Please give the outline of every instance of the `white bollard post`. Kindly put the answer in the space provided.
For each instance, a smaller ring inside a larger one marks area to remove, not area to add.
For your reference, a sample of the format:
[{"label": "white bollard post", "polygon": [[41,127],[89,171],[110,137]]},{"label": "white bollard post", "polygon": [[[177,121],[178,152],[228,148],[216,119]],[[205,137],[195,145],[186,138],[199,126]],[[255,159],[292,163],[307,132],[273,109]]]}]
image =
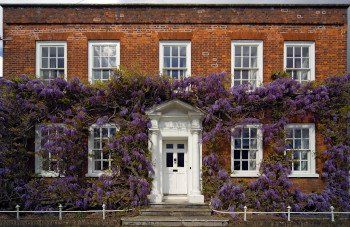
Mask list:
[{"label": "white bollard post", "polygon": [[247,221],[247,212],[246,214],[247,210],[247,206],[244,206],[244,221]]},{"label": "white bollard post", "polygon": [[291,206],[289,206],[288,205],[287,210],[288,214],[287,212],[288,221],[290,221],[290,214],[291,216],[290,210],[291,212]]},{"label": "white bollard post", "polygon": [[62,220],[62,209],[63,207],[60,203],[59,205],[59,220]]},{"label": "white bollard post", "polygon": [[106,214],[106,208],[105,210],[106,206],[104,203],[102,206],[102,208],[103,220],[105,220]]},{"label": "white bollard post", "polygon": [[20,218],[19,214],[19,210],[20,206],[17,204],[15,208],[16,208],[16,219],[19,220]]},{"label": "white bollard post", "polygon": [[332,206],[330,207],[331,213],[331,221],[334,222],[335,222],[334,213],[334,207]]}]

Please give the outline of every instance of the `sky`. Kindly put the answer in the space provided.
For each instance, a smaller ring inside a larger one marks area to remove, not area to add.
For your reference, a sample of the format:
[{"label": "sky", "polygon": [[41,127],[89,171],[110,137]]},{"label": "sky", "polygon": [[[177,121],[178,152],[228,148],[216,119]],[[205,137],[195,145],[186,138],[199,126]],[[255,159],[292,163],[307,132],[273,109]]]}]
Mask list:
[{"label": "sky", "polygon": [[143,3],[150,3],[155,4],[159,3],[166,4],[187,4],[189,3],[202,4],[254,4],[258,3],[265,4],[276,4],[274,3],[281,4],[350,4],[350,0],[0,0],[0,4],[12,3],[13,4],[55,4],[60,3],[65,4],[63,3],[78,4],[112,4]]}]

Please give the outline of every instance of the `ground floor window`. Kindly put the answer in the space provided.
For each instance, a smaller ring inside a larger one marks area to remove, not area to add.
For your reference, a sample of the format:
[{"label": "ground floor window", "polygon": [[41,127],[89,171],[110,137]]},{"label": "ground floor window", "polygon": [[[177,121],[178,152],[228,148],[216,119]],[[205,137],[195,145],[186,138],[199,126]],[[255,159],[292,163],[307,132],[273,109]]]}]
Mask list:
[{"label": "ground floor window", "polygon": [[233,133],[231,145],[231,164],[232,176],[241,177],[253,177],[258,175],[260,163],[262,159],[262,136],[261,129],[259,125],[248,125],[241,127],[237,127],[233,129]]}]

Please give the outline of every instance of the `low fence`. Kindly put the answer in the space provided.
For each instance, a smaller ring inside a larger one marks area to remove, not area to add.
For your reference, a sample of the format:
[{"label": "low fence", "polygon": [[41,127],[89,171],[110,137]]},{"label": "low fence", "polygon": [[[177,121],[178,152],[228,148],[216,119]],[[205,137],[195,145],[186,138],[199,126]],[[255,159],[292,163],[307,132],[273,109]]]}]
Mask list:
[{"label": "low fence", "polygon": [[248,211],[248,210],[247,206],[244,206],[244,211],[237,211],[239,212],[233,211],[225,211],[212,209],[212,210],[214,213],[223,214],[231,214],[229,215],[243,214],[243,220],[246,221],[247,221],[247,214],[274,214],[278,215],[285,214],[287,218],[287,221],[291,221],[291,216],[292,214],[309,215],[315,215],[319,214],[330,215],[330,220],[333,222],[335,222],[335,215],[338,214],[350,215],[350,212],[342,212],[334,211],[335,208],[332,206],[330,207],[330,211],[326,212],[299,212],[291,211],[291,207],[289,206],[287,207],[287,211],[270,212],[258,211]]},{"label": "low fence", "polygon": [[56,213],[58,214],[58,218],[59,220],[63,220],[63,214],[66,213],[99,213],[103,214],[101,216],[104,221],[106,218],[106,213],[119,212],[127,212],[132,211],[132,209],[122,210],[110,210],[106,209],[106,205],[104,204],[102,205],[102,209],[100,210],[85,210],[83,211],[63,210],[63,206],[61,204],[58,206],[58,210],[35,211],[20,210],[20,206],[18,205],[16,205],[15,210],[11,211],[0,211],[0,213],[15,213],[16,215],[16,219],[19,220],[20,220],[20,214],[23,213],[42,214],[47,213],[49,214]]}]

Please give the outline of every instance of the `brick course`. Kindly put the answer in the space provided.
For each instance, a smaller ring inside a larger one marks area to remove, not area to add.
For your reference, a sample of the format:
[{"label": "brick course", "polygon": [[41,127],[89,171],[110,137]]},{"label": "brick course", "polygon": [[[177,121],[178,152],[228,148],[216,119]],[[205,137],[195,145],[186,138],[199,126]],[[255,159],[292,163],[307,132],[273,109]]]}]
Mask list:
[{"label": "brick course", "polygon": [[[4,6],[4,39],[12,39],[4,43],[4,74],[6,78],[23,74],[35,75],[35,41],[67,41],[68,53],[68,79],[77,77],[86,82],[88,81],[88,40],[119,40],[121,47],[121,66],[153,75],[157,74],[159,65],[159,40],[190,40],[192,48],[191,53],[191,71],[194,76],[223,72],[230,73],[231,69],[231,41],[244,39],[263,40],[264,66],[264,82],[271,82],[271,73],[283,70],[283,50],[285,41],[314,41],[316,49],[316,80],[320,81],[332,75],[342,75],[346,73],[347,18],[346,7],[265,7],[193,6],[148,6],[64,7],[24,7]],[[293,179],[296,185],[307,191],[321,191],[324,182],[320,179]],[[319,155],[325,149],[321,137],[317,135],[317,149]],[[321,173],[322,161],[317,159],[317,171]],[[225,148],[222,152],[226,155],[231,152]],[[228,170],[230,165],[225,163]]]}]

